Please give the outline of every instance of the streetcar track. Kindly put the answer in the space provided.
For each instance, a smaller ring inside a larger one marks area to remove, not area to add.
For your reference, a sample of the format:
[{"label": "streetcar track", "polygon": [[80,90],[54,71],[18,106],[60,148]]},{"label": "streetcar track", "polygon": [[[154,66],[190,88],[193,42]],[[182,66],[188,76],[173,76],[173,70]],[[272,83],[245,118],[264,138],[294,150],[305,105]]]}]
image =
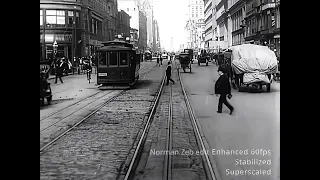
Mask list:
[{"label": "streetcar track", "polygon": [[[193,128],[195,131],[197,143],[201,151],[206,152],[206,146],[205,146],[203,138],[204,138],[204,135],[201,134],[201,127],[198,123],[198,121],[195,116],[189,100],[183,84],[182,78],[181,78],[179,69],[177,69],[179,79],[182,90],[185,100],[188,111],[189,116],[191,120],[193,127]],[[212,180],[219,180],[221,179],[219,173],[218,175],[218,171],[212,165],[212,163],[214,164],[215,166],[214,162],[209,161],[211,160],[210,159],[209,154],[205,153],[202,155],[202,159],[205,166],[206,177]]]},{"label": "streetcar track", "polygon": [[[173,127],[172,114],[173,105],[172,98],[172,87],[170,84],[169,89],[169,109],[167,124],[167,131],[166,146],[166,150],[167,152],[171,152],[172,150],[172,125]],[[164,167],[165,165],[164,171],[164,175],[163,177],[168,180],[171,180],[172,178],[172,157],[171,155],[167,155],[165,156],[165,160]]]},{"label": "streetcar track", "polygon": [[[87,97],[80,100],[65,107],[60,109],[59,110],[52,113],[48,115],[41,118],[40,121],[40,122],[54,115],[71,107],[85,101],[90,98],[91,98],[96,95],[103,92],[104,91],[101,91],[97,92]],[[147,72],[144,72],[144,73],[140,75],[144,77],[142,77],[143,79],[146,75],[147,74],[152,70],[154,66],[151,66],[151,68],[145,67],[142,69],[140,70],[142,71],[147,70]],[[110,92],[109,94],[113,92],[115,91]],[[65,91],[67,90],[62,90]],[[61,90],[60,92],[62,92]],[[108,95],[107,93],[106,95]]]},{"label": "streetcar track", "polygon": [[[143,145],[146,140],[152,121],[154,115],[162,94],[164,84],[165,76],[164,76],[159,90],[156,99],[153,104],[151,112],[149,114],[148,119],[144,128],[138,144],[134,152],[134,154],[126,173],[124,180],[133,179],[136,167],[139,163],[140,159],[138,159],[138,154],[140,154],[143,149]],[[202,127],[198,127],[197,121],[195,117],[188,98],[184,88],[183,84],[178,67],[176,65],[177,72],[181,86],[187,109],[194,131],[196,138],[197,143],[200,150],[206,152],[206,148],[202,139],[204,137],[199,130]],[[166,148],[167,152],[172,151],[172,125],[173,127],[172,120],[172,109],[173,105],[172,98],[172,87],[170,84],[169,89],[169,110],[167,122],[166,143]],[[210,160],[208,154],[205,153],[201,155],[202,157],[202,162],[204,165],[204,170],[207,179],[214,180],[219,180],[222,178],[217,178],[217,171],[213,168]],[[170,155],[166,155],[164,160],[164,164],[163,175],[162,179],[168,180],[172,180],[172,159]]]},{"label": "streetcar track", "polygon": [[[85,104],[87,105],[80,107],[82,108],[79,108],[66,116],[65,116],[58,121],[57,121],[49,126],[48,126],[40,131],[40,133],[46,130],[60,122],[65,119],[69,117],[75,113],[81,110],[95,102],[96,102],[101,99],[102,99],[110,94],[111,94],[117,91],[118,90],[113,90],[115,91],[112,91],[102,96],[97,99],[93,99],[91,102],[87,103]],[[104,102],[101,103],[96,106],[100,106],[100,104],[104,104]]]},{"label": "streetcar track", "polygon": [[83,101],[85,101],[85,100],[90,98],[102,92],[103,91],[99,91],[99,92],[93,94],[85,98],[80,100],[65,107],[46,116],[40,119],[40,122],[60,112],[69,108],[70,107],[71,107]]},{"label": "streetcar track", "polygon": [[[62,137],[77,126],[87,119],[93,115],[102,108],[109,103],[118,97],[127,90],[120,90],[117,94],[111,97],[105,102],[98,105],[96,107],[98,106],[99,107],[85,117],[80,120],[80,121],[73,125],[65,131],[56,137],[52,140],[50,141],[40,148],[40,154],[45,149]],[[147,67],[144,69],[148,71],[142,74],[143,78],[157,65],[155,65],[148,68]],[[66,117],[59,121],[59,122],[66,118]],[[117,91],[117,90],[113,91],[110,93]],[[41,131],[40,132],[40,133],[45,130],[45,129]],[[164,78],[163,81],[164,83]],[[97,92],[96,94],[98,94]],[[108,94],[110,94],[109,92]],[[103,97],[105,97],[104,95]],[[96,102],[95,100],[94,102]],[[70,116],[69,114],[68,116]],[[50,126],[52,126],[51,124]],[[46,129],[48,129],[47,127]]]}]

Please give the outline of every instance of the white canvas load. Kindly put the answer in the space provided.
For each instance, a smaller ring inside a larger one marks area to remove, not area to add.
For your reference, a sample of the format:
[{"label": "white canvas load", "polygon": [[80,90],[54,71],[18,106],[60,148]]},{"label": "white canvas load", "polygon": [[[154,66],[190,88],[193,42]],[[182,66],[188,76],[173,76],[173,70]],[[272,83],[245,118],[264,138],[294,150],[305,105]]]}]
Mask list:
[{"label": "white canvas load", "polygon": [[272,74],[277,72],[277,59],[275,53],[265,46],[261,46],[252,44],[242,44],[244,45],[233,46],[229,48],[232,52],[231,59],[231,65],[233,69],[236,74],[240,74],[244,73],[243,80],[244,84],[262,81],[266,83],[270,83],[269,78],[268,80],[267,74]]}]

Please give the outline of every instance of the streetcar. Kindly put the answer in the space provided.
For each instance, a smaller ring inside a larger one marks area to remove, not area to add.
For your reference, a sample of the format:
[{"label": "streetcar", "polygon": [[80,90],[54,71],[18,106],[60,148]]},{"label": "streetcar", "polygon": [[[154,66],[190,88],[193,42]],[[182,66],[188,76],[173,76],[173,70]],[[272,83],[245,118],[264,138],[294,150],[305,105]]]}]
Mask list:
[{"label": "streetcar", "polygon": [[97,50],[98,59],[97,68],[97,84],[104,86],[129,85],[131,88],[135,85],[139,78],[139,74],[141,54],[137,53],[134,48],[133,45],[124,41],[114,40],[115,41],[110,41],[102,43],[104,46]]}]

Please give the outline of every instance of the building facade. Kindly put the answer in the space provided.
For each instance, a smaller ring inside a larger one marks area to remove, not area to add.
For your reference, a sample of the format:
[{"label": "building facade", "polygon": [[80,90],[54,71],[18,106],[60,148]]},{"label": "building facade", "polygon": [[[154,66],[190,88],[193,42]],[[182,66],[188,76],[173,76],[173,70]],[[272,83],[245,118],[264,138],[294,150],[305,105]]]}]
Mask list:
[{"label": "building facade", "polygon": [[53,43],[56,42],[58,46],[56,56],[57,58],[64,57],[71,59],[74,57],[87,56],[91,56],[95,54],[95,50],[100,47],[102,41],[113,40],[117,30],[116,27],[118,19],[117,2],[116,0],[40,0],[40,60],[52,59],[54,57],[53,48]]},{"label": "building facade", "polygon": [[204,40],[205,42],[205,48],[208,49],[212,48],[213,34],[213,27],[212,29],[213,23],[213,0],[204,0],[204,19],[205,26],[204,30],[205,36]]},{"label": "building facade", "polygon": [[189,0],[189,18],[192,20],[204,19],[204,1],[202,0]]},{"label": "building facade", "polygon": [[118,29],[119,29],[118,33],[122,35],[124,38],[129,37],[130,37],[130,16],[124,11],[122,10],[118,12],[119,20]]},{"label": "building facade", "polygon": [[147,47],[147,18],[145,12],[141,9],[139,12],[139,31],[138,46],[139,50],[144,53]]},{"label": "building facade", "polygon": [[161,48],[160,43],[159,28],[158,23],[156,19],[154,19],[153,28],[153,51],[156,52],[160,51],[160,46]]},{"label": "building facade", "polygon": [[247,0],[246,5],[246,34],[245,39],[247,43],[251,43],[268,46],[269,48],[273,50],[275,49],[275,45],[274,38],[276,30],[276,19],[275,14],[276,16],[275,4],[276,6],[275,0]]},{"label": "building facade", "polygon": [[231,45],[230,41],[231,41],[230,23],[230,19],[228,5],[228,0],[221,0],[216,6],[216,18],[217,28],[217,32],[216,37],[217,35],[217,41],[216,48],[219,52],[221,49],[225,49]]},{"label": "building facade", "polygon": [[[208,0],[204,0],[205,4],[205,43],[206,41],[205,47],[209,49],[218,50],[227,48],[233,45],[237,45],[247,43],[265,45],[275,52],[278,57],[280,56],[280,0]],[[210,19],[212,16],[212,24],[210,27]],[[209,13],[212,6],[212,15]]]},{"label": "building facade", "polygon": [[230,27],[231,33],[231,44],[229,41],[229,44],[234,45],[244,44],[244,40],[245,24],[244,20],[245,16],[245,1],[243,0],[230,0],[229,3],[229,13],[231,17],[231,29]]},{"label": "building facade", "polygon": [[145,0],[143,3],[143,10],[145,11],[147,19],[147,45],[149,50],[152,50],[153,44],[153,21],[154,23],[153,18],[154,20],[153,13],[153,7],[150,1],[149,0]]},{"label": "building facade", "polygon": [[139,31],[139,11],[138,2],[135,0],[118,0],[118,7],[119,11],[122,10],[124,11],[131,16],[130,23],[131,28],[133,28]]}]

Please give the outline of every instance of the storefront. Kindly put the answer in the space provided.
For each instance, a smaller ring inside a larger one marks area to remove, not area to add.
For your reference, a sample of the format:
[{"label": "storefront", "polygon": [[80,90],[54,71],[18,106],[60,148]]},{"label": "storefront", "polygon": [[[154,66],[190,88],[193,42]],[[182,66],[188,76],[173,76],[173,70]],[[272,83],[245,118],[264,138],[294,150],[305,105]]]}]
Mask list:
[{"label": "storefront", "polygon": [[72,57],[77,55],[77,51],[81,50],[81,44],[78,42],[81,42],[80,13],[81,7],[77,5],[55,4],[45,3],[41,3],[40,6],[40,60],[50,59],[54,58],[53,44],[56,40],[58,46],[56,56],[58,58],[65,57],[72,60]]}]

